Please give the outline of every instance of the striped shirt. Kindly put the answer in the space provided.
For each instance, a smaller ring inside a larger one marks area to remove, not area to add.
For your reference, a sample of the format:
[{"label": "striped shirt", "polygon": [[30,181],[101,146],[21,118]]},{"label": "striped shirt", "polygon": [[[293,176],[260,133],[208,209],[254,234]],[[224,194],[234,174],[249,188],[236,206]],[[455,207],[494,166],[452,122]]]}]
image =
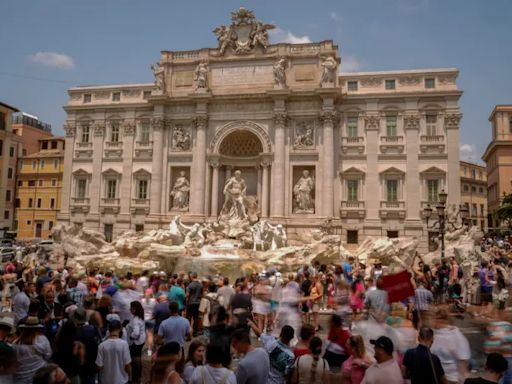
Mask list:
[{"label": "striped shirt", "polygon": [[423,311],[429,310],[430,305],[432,304],[434,300],[432,292],[421,286],[415,290],[414,302],[416,310]]}]

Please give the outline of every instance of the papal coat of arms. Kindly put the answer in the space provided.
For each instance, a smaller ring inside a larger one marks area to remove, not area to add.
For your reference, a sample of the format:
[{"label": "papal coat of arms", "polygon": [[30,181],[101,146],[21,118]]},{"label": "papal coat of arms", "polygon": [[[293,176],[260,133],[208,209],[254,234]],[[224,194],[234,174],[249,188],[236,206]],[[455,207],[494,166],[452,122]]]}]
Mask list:
[{"label": "papal coat of arms", "polygon": [[232,23],[228,26],[222,25],[218,27],[213,31],[216,35],[219,43],[219,55],[223,55],[229,47],[236,54],[250,54],[255,48],[259,46],[266,50],[269,44],[268,30],[275,28],[273,24],[264,24],[256,19],[253,12],[242,7],[237,11],[232,12]]}]

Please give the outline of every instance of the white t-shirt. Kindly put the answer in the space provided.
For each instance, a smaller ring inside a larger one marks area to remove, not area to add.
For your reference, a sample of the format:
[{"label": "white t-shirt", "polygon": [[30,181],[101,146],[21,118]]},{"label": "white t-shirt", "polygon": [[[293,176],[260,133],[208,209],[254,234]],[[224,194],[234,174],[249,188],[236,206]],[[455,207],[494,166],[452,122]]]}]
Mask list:
[{"label": "white t-shirt", "polygon": [[362,384],[403,384],[404,380],[400,368],[396,360],[392,359],[382,363],[377,363],[373,365],[366,370],[365,375],[361,383]]},{"label": "white t-shirt", "polygon": [[236,378],[234,373],[226,368],[223,367],[219,368],[215,368],[208,365],[203,365],[195,368],[191,378],[190,379],[189,384],[237,384]]},{"label": "white t-shirt", "polygon": [[458,367],[458,362],[461,361],[470,360],[471,356],[471,352],[468,341],[458,328],[454,327],[446,327],[448,328],[434,329],[434,341],[430,352],[438,356],[445,372],[446,379],[450,382],[457,382],[459,378]]},{"label": "white t-shirt", "polygon": [[112,338],[106,340],[99,345],[98,350],[98,354],[96,360],[96,365],[102,369],[99,374],[101,384],[124,384],[128,382],[129,378],[128,374],[125,369],[126,365],[131,363],[131,359],[128,344],[126,341],[116,338]]},{"label": "white t-shirt", "polygon": [[[315,362],[312,355],[308,354],[299,357],[295,362],[294,369],[296,369],[298,373],[298,380],[299,384],[310,384],[323,383],[326,375],[329,371],[329,365],[327,361],[321,357]],[[313,366],[316,362],[316,367],[314,368]],[[314,373],[314,381],[313,378],[313,371]]]}]

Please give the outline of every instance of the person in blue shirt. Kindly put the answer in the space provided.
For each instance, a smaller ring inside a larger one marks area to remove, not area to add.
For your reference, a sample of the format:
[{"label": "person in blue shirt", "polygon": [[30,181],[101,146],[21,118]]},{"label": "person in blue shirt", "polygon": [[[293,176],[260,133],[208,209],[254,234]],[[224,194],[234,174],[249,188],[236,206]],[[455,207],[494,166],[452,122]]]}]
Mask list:
[{"label": "person in blue shirt", "polygon": [[344,278],[350,284],[352,284],[353,280],[353,268],[354,258],[353,256],[349,256],[348,261],[345,261],[342,266]]},{"label": "person in blue shirt", "polygon": [[183,287],[183,280],[179,278],[175,280],[175,284],[169,289],[168,295],[168,299],[171,303],[171,301],[175,301],[178,305],[180,315],[184,311],[185,307],[185,300],[186,296],[185,291]]}]

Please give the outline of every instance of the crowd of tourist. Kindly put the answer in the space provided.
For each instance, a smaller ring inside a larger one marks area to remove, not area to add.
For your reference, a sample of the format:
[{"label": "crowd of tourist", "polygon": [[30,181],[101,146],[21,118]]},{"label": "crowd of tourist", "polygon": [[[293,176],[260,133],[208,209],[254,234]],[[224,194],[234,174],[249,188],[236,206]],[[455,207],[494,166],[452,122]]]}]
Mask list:
[{"label": "crowd of tourist", "polygon": [[[510,383],[509,361],[512,365],[512,325],[508,320],[508,305],[512,266],[505,255],[507,242],[485,239],[481,245],[486,256],[479,266],[467,277],[454,257],[428,264],[418,255],[411,277],[415,295],[391,304],[382,278],[390,272],[382,264],[364,265],[352,257],[338,265],[304,265],[294,273],[283,275],[274,268],[230,281],[226,276],[202,276],[193,271],[175,274],[145,271],[139,274],[92,270],[84,274],[63,265],[52,268],[47,256],[40,258],[37,263],[27,264],[23,259],[5,263],[1,270],[0,357],[0,383],[42,383],[117,384],[145,382],[179,384],[307,384],[332,382],[353,384],[404,383]],[[484,348],[487,355],[485,367],[476,366],[468,340],[457,326],[461,320],[469,317],[488,328]]]}]

